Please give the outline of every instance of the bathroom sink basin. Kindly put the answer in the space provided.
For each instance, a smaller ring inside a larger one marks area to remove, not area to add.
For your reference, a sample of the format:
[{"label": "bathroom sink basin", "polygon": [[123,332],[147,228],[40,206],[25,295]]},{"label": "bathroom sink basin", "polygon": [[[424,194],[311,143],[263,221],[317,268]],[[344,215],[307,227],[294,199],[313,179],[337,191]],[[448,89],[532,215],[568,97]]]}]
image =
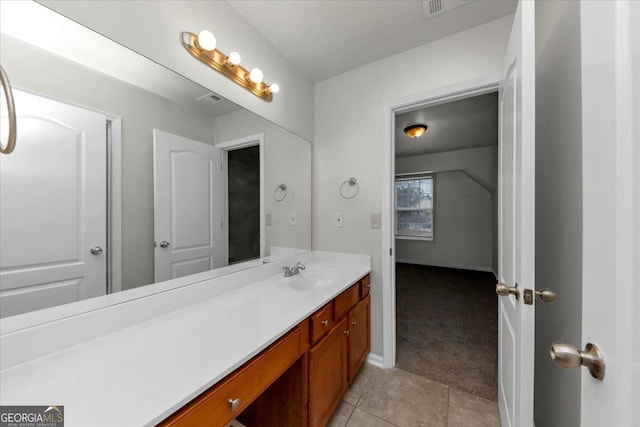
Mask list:
[{"label": "bathroom sink basin", "polygon": [[313,291],[322,289],[337,285],[342,281],[343,275],[340,271],[334,270],[313,270],[311,271],[304,271],[296,277],[291,278],[288,284],[289,287],[295,290],[302,291]]}]

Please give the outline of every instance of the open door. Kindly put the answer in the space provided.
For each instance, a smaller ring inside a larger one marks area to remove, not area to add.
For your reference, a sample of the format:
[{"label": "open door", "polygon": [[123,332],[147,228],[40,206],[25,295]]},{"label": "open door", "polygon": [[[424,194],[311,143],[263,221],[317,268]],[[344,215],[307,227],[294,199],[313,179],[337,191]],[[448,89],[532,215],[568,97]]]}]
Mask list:
[{"label": "open door", "polygon": [[220,174],[220,150],[214,146],[154,129],[153,133],[154,161],[154,217],[155,253],[154,260],[155,282],[172,279],[208,270],[222,266],[220,233],[221,225],[221,211],[219,190]]},{"label": "open door", "polygon": [[534,289],[534,263],[535,145],[535,96],[534,2],[519,1],[508,46],[499,91],[499,279],[502,290],[498,306],[499,338],[498,399],[502,425],[512,427],[528,427],[533,425],[534,306],[525,304],[523,296],[525,288]]}]

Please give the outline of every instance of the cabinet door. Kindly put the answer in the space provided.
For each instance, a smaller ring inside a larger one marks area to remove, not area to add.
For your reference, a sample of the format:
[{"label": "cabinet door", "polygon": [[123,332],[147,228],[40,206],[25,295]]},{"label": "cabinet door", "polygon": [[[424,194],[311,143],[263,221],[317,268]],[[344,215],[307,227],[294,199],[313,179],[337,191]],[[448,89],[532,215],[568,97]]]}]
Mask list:
[{"label": "cabinet door", "polygon": [[347,372],[348,318],[346,317],[335,327],[317,344],[310,349],[309,356],[309,398],[310,406],[309,415],[310,427],[325,425],[338,405],[348,385]]},{"label": "cabinet door", "polygon": [[349,383],[352,382],[370,350],[370,298],[368,295],[354,307],[349,314],[349,371]]}]

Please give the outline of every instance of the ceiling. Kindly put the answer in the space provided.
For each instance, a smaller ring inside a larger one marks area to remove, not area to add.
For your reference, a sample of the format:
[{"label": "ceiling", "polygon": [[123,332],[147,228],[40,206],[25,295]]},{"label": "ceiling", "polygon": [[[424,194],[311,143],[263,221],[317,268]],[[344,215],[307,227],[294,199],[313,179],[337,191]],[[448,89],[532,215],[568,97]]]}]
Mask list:
[{"label": "ceiling", "polygon": [[[464,99],[396,115],[395,147],[396,151],[396,157],[404,157],[496,145],[498,141],[498,107],[497,92]],[[420,138],[410,138],[404,134],[403,129],[412,124],[426,124],[429,128]]]},{"label": "ceiling", "polygon": [[473,27],[513,14],[516,8],[516,0],[474,0],[461,6],[425,20],[423,12],[423,0],[283,0],[279,1],[249,0],[226,0],[299,70],[316,82]]}]

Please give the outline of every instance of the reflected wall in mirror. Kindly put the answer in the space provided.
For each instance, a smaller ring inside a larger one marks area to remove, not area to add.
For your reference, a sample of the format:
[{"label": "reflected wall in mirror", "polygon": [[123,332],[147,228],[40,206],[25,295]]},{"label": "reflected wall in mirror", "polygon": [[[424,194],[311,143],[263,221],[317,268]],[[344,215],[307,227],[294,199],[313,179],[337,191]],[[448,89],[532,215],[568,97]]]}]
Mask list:
[{"label": "reflected wall in mirror", "polygon": [[[95,45],[65,47],[73,53],[69,56],[24,39],[24,20],[4,4],[2,13],[0,62],[11,78],[18,117],[18,143],[12,155],[0,157],[0,317],[5,317],[210,270],[220,275],[261,264],[265,258],[284,257],[311,250],[311,143],[200,86],[37,4],[38,19],[49,18],[57,22],[46,28],[48,38],[74,39],[72,43],[103,43],[106,57],[86,62],[77,55],[98,50]],[[286,182],[286,197],[277,189]],[[3,130],[7,114],[2,110]]]}]

